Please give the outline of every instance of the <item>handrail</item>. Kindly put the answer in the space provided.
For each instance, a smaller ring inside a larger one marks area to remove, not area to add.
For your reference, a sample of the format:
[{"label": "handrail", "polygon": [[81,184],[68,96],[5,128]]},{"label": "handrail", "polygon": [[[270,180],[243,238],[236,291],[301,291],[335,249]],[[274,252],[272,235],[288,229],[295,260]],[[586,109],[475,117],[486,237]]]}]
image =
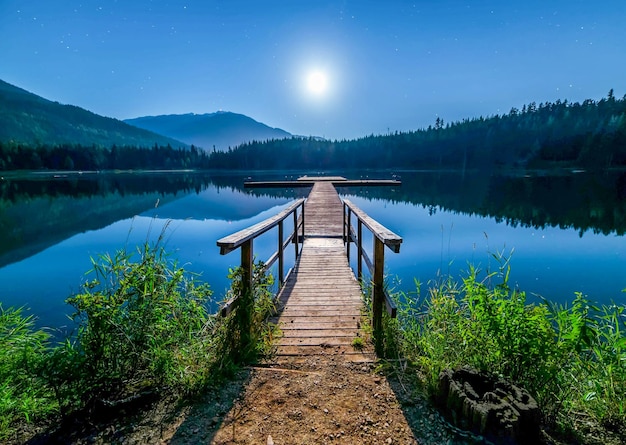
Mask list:
[{"label": "handrail", "polygon": [[288,207],[276,215],[247,228],[222,238],[217,241],[217,246],[220,247],[220,254],[223,255],[231,252],[239,247],[247,241],[259,236],[276,226],[285,219],[296,209],[303,204],[305,200],[303,197],[294,202]]},{"label": "handrail", "polygon": [[[350,242],[355,242],[357,249],[357,276],[359,283],[363,281],[362,264],[364,260],[372,276],[372,323],[377,352],[382,352],[382,307],[384,302],[388,313],[392,318],[396,317],[397,310],[394,303],[384,288],[384,246],[388,247],[395,253],[399,253],[403,239],[369,216],[346,198],[343,202],[343,233],[347,256],[350,262]],[[362,247],[362,226],[370,230],[374,238],[373,255],[373,262]],[[352,223],[352,213],[357,218],[357,231],[355,232]]]},{"label": "handrail", "polygon": [[[285,209],[273,216],[254,225],[222,238],[217,241],[217,245],[220,249],[220,254],[225,255],[241,247],[241,268],[243,273],[242,282],[242,296],[250,295],[252,285],[253,259],[253,240],[278,225],[278,247],[265,264],[266,269],[278,261],[278,273],[279,283],[281,288],[285,281],[284,266],[284,251],[291,242],[295,244],[295,258],[298,258],[300,251],[300,239],[304,239],[304,205],[305,199],[301,198],[295,201]],[[293,231],[285,240],[283,232],[283,221],[293,214]],[[221,315],[226,316],[232,311],[240,296],[237,295],[227,302],[221,310]],[[298,208],[302,209],[298,218]],[[298,233],[301,228],[301,235]]]},{"label": "handrail", "polygon": [[403,239],[399,236],[385,227],[377,221],[373,219],[349,200],[345,199],[344,201],[344,210],[345,207],[349,208],[359,221],[369,229],[372,234],[395,253],[399,253],[401,244]]}]

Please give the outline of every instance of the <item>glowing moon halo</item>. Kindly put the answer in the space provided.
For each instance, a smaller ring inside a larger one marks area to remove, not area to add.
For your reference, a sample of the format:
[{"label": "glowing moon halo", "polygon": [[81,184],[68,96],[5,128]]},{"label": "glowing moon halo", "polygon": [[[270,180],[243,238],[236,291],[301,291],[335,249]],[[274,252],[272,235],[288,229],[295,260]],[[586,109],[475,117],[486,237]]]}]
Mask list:
[{"label": "glowing moon halo", "polygon": [[326,92],[328,85],[328,81],[327,77],[325,73],[321,71],[314,71],[308,74],[307,81],[307,88],[309,92],[315,95],[322,95]]}]

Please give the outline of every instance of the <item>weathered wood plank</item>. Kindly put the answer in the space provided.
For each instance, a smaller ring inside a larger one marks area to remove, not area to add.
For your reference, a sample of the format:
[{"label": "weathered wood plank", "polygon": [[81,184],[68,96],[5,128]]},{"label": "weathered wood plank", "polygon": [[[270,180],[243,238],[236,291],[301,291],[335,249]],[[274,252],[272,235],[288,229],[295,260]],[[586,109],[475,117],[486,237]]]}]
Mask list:
[{"label": "weathered wood plank", "polygon": [[312,356],[316,355],[320,356],[337,355],[345,355],[347,360],[356,361],[354,358],[359,357],[369,357],[369,361],[373,360],[373,354],[365,354],[349,345],[338,345],[296,346],[288,345],[290,346],[277,346],[277,356]]},{"label": "weathered wood plank", "polygon": [[360,322],[360,316],[337,315],[329,316],[322,316],[308,319],[304,319],[300,316],[292,316],[288,314],[282,313],[280,317],[276,319],[276,323],[298,323],[301,321],[305,321],[317,323],[321,324],[324,323],[328,323],[336,321],[339,322]]},{"label": "weathered wood plank", "polygon": [[283,337],[280,342],[280,346],[351,346],[352,342],[356,335],[350,336],[333,336],[325,337],[321,336],[317,337]]},{"label": "weathered wood plank", "polygon": [[315,329],[285,329],[283,332],[285,338],[317,338],[334,337],[350,337],[351,340],[360,334],[359,329],[355,324],[351,327],[347,328],[327,328],[323,329],[319,326]]},{"label": "weathered wood plank", "polygon": [[349,316],[360,317],[360,311],[357,309],[343,309],[325,310],[311,309],[301,310],[297,307],[293,308],[287,306],[283,313],[288,312],[289,316],[296,317],[300,316],[310,318],[320,317],[339,316]]}]

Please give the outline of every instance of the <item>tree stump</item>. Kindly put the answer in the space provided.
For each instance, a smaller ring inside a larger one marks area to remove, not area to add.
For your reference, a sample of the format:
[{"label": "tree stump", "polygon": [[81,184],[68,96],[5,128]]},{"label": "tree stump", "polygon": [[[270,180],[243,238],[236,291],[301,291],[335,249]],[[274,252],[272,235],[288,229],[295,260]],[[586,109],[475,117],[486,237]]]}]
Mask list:
[{"label": "tree stump", "polygon": [[441,372],[439,376],[439,388],[437,398],[437,403],[446,410],[455,425],[481,435],[492,441],[502,444],[528,444],[536,442],[539,435],[540,411],[534,398],[525,390],[505,380],[491,374],[468,368],[462,368],[455,371],[449,369]]}]

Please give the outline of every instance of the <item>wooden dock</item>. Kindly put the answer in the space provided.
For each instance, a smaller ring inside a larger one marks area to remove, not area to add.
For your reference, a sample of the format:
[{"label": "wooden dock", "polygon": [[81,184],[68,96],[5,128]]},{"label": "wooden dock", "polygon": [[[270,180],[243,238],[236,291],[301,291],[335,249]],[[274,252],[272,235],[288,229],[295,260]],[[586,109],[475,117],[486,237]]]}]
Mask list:
[{"label": "wooden dock", "polygon": [[304,210],[306,221],[304,230],[305,236],[300,258],[278,296],[282,311],[276,322],[284,335],[278,340],[277,360],[292,356],[332,355],[341,355],[350,360],[359,361],[369,360],[373,358],[352,347],[353,340],[364,335],[361,326],[361,313],[363,306],[360,287],[348,263],[343,240],[343,205],[334,187],[331,182],[316,182],[305,204]]},{"label": "wooden dock", "polygon": [[[362,350],[354,347],[355,343],[368,344],[362,327],[370,321],[362,320],[363,303],[361,286],[350,267],[350,243],[356,244],[359,279],[362,272],[362,262],[366,262],[372,277],[372,330],[377,352],[381,343],[383,305],[391,316],[395,316],[395,307],[383,290],[384,246],[389,247],[394,252],[399,252],[402,239],[368,216],[349,201],[342,202],[334,186],[337,182],[344,184],[345,178],[305,178],[298,182],[305,183],[314,179],[312,190],[307,198],[297,200],[280,213],[257,224],[221,239],[217,243],[222,255],[241,248],[242,268],[244,272],[243,286],[252,286],[253,239],[278,226],[278,249],[265,264],[268,268],[278,261],[278,277],[281,287],[277,296],[278,314],[273,320],[283,333],[277,341],[276,362],[291,361],[311,357],[334,357],[356,362],[371,361],[375,358],[371,347]],[[374,236],[373,260],[370,260],[362,245],[362,227],[367,228]],[[290,273],[284,275],[284,252],[291,243],[295,246],[296,262]],[[294,231],[285,239],[283,232],[283,223],[288,218],[293,218]],[[222,308],[222,315],[228,315],[238,303],[237,296]],[[241,330],[244,337],[247,322],[243,322]]]}]

